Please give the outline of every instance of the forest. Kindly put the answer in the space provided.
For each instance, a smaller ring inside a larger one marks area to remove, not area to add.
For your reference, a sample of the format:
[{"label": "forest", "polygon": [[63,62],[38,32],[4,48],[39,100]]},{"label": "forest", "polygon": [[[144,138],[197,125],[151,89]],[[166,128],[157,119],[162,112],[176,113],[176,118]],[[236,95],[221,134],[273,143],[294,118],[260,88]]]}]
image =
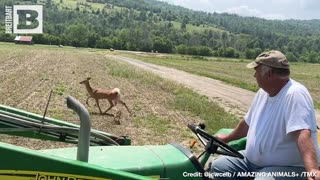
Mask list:
[{"label": "forest", "polygon": [[253,59],[263,51],[274,49],[281,50],[291,62],[299,62],[320,63],[320,20],[269,20],[253,17],[243,17],[233,14],[196,11],[154,0],[42,0],[1,0],[0,5],[0,41],[13,42],[16,34],[6,34],[4,21],[5,15],[5,6],[24,4],[42,4],[44,8],[44,33],[33,35],[34,44],[42,44],[97,48],[152,52],[185,54],[199,56],[210,56]]}]

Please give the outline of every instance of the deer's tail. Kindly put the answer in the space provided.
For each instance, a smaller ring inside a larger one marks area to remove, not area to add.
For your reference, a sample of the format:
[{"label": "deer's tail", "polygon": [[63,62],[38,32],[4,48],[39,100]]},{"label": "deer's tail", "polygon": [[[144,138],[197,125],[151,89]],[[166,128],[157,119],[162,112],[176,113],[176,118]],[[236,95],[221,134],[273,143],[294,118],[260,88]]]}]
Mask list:
[{"label": "deer's tail", "polygon": [[118,88],[114,88],[112,91],[112,93],[120,95],[120,89]]}]

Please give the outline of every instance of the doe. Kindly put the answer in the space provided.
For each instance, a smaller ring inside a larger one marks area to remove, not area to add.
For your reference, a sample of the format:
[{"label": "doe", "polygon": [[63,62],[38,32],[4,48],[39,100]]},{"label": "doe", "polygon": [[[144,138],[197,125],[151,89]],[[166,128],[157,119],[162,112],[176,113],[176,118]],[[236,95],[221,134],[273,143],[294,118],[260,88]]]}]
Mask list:
[{"label": "doe", "polygon": [[[95,100],[100,112],[100,114],[105,114],[106,112],[112,108],[117,105],[118,102],[123,105],[124,105],[128,112],[131,113],[129,109],[125,103],[120,98],[121,94],[120,93],[120,89],[116,88],[109,90],[104,89],[96,88],[91,87],[89,81],[92,78],[88,77],[87,79],[80,82],[80,84],[84,84],[89,95],[87,98],[86,103],[89,107],[88,101],[90,97],[91,98],[95,99]],[[107,99],[110,105],[110,107],[103,113],[102,112],[99,103],[99,99]]]}]

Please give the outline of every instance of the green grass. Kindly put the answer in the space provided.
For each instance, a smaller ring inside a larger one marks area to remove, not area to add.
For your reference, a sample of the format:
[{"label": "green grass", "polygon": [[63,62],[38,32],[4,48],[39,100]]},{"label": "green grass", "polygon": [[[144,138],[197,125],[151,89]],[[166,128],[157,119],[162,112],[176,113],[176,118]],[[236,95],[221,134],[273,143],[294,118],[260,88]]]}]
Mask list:
[{"label": "green grass", "polygon": [[65,0],[61,1],[64,3],[60,3],[60,0],[54,0],[55,5],[56,4],[59,4],[61,6],[70,8],[75,9],[77,6],[77,1],[71,0]]},{"label": "green grass", "polygon": [[168,119],[163,118],[156,116],[158,115],[152,114],[148,114],[148,115],[143,117],[139,117],[135,119],[135,124],[136,124],[140,127],[144,127],[153,130],[156,136],[162,136],[162,135],[167,133],[169,128],[170,128],[169,125],[170,120]]},{"label": "green grass", "polygon": [[180,87],[174,90],[175,95],[175,99],[172,103],[172,106],[178,110],[191,113],[193,116],[197,116],[204,120],[206,125],[209,132],[217,132],[220,128],[229,127],[233,127],[239,120],[234,116],[225,112],[223,108],[216,103],[210,102],[206,96],[200,95],[189,89]]},{"label": "green grass", "polygon": [[[186,31],[191,32],[193,31],[202,32],[206,30],[210,30],[214,31],[223,32],[223,30],[213,27],[205,25],[206,26],[201,25],[197,26],[191,24],[187,24],[186,27]],[[171,24],[172,22],[174,28],[177,29],[181,29],[181,25],[182,23],[174,21],[171,21]],[[165,22],[168,23],[168,21]],[[162,21],[161,23],[163,23]]]},{"label": "green grass", "polygon": [[[84,10],[84,9],[90,12],[93,10],[96,11],[99,9],[101,10],[99,11],[103,10],[106,4],[102,3],[96,3],[88,2],[85,0],[62,0],[63,3],[60,3],[60,0],[53,0],[55,4],[56,4],[60,7],[58,8],[64,8],[69,7],[67,8],[76,9],[77,7],[77,3],[81,3],[83,4],[78,4],[80,11]],[[115,6],[113,10],[119,11],[124,8]],[[86,4],[92,6],[90,7],[83,5],[84,4]],[[110,9],[106,10],[109,11],[110,11]]]},{"label": "green grass", "polygon": [[[148,62],[164,66],[171,67],[191,73],[215,79],[225,82],[234,86],[249,90],[255,92],[258,90],[255,78],[253,77],[254,71],[246,68],[246,64],[252,60],[229,59],[219,58],[197,58],[190,56],[173,55],[161,56],[161,57],[153,55],[146,56],[142,56],[130,54],[127,54],[127,56],[139,59]],[[305,85],[308,89],[314,101],[315,108],[320,110],[320,64],[295,63],[291,63],[291,78]]]}]

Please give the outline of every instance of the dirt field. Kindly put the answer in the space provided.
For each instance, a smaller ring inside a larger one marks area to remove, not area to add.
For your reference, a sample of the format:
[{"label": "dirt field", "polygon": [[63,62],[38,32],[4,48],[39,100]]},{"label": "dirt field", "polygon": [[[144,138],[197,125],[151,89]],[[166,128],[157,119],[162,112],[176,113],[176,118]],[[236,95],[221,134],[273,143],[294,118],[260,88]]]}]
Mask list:
[{"label": "dirt field", "polygon": [[[192,134],[187,128],[183,119],[186,119],[197,122],[202,120],[196,118],[192,118],[187,116],[182,117],[181,113],[174,110],[169,110],[166,106],[167,102],[172,98],[172,94],[165,91],[163,87],[152,87],[138,80],[124,78],[113,74],[115,71],[110,69],[111,66],[116,68],[130,66],[125,63],[112,60],[106,57],[106,53],[111,53],[106,51],[95,52],[85,49],[33,46],[22,46],[7,44],[0,44],[0,98],[0,104],[6,105],[42,115],[44,112],[50,90],[54,92],[49,105],[47,116],[63,120],[72,123],[79,124],[79,118],[70,110],[66,108],[65,98],[70,94],[84,104],[88,93],[83,86],[79,82],[89,76],[92,78],[91,85],[95,87],[111,88],[116,87],[120,88],[123,95],[123,99],[134,113],[130,116],[125,109],[120,104],[109,112],[114,115],[118,110],[122,110],[121,125],[116,124],[113,117],[98,114],[98,109],[91,98],[89,102],[91,106],[87,107],[91,115],[92,127],[96,129],[117,135],[126,135],[131,138],[133,144],[165,144],[173,141],[188,143]],[[20,145],[34,149],[40,149],[66,146],[59,143],[45,142],[21,138],[9,137],[5,135],[0,135],[1,141]],[[105,101],[101,101],[101,106],[104,111],[110,105]],[[159,126],[166,126],[168,130],[163,132],[157,131]],[[155,119],[158,124],[151,125],[144,121]],[[149,74],[141,72],[141,69],[136,69],[142,74]]]}]

